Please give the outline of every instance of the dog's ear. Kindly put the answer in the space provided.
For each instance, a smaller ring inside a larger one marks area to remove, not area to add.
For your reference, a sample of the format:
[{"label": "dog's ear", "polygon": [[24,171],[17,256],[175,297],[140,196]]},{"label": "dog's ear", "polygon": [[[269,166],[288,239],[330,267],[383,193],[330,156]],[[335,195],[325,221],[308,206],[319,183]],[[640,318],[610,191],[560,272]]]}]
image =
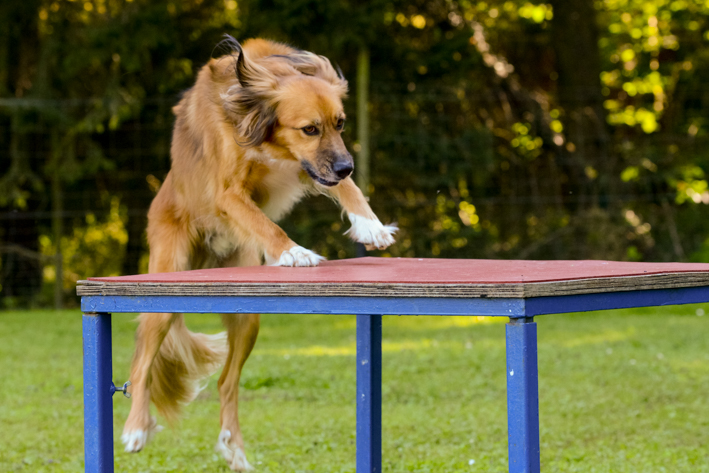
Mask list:
[{"label": "dog's ear", "polygon": [[345,98],[348,88],[348,84],[340,68],[335,68],[326,57],[318,55],[305,51],[299,51],[285,56],[280,56],[287,60],[290,65],[297,71],[305,75],[320,77],[336,88],[341,97]]},{"label": "dog's ear", "polygon": [[228,35],[228,44],[232,47],[236,62],[234,70],[238,84],[231,87],[222,97],[227,115],[234,121],[238,133],[243,139],[238,143],[245,147],[259,146],[271,136],[277,122],[276,114],[278,78],[267,69],[254,61],[250,61],[239,43],[233,38]]}]

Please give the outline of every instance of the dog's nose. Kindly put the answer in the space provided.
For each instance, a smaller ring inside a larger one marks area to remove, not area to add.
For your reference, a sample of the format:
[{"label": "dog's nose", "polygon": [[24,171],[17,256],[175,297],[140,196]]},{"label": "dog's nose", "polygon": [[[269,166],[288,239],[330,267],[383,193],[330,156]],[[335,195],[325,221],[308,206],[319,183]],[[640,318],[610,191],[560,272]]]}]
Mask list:
[{"label": "dog's nose", "polygon": [[344,179],[351,174],[353,170],[353,166],[350,162],[342,161],[336,161],[333,166],[333,171],[340,179]]}]

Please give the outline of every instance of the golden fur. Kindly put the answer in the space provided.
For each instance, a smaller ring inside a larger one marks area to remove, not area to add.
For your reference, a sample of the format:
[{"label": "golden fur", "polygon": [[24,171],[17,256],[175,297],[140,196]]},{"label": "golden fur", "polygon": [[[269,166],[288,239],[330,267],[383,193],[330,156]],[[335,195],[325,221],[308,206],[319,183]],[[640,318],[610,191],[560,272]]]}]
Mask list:
[{"label": "golden fur", "polygon": [[[350,177],[354,163],[340,136],[345,117],[342,101],[347,92],[347,83],[325,57],[257,38],[244,43],[243,49],[234,39],[229,41],[234,53],[214,60],[200,70],[195,84],[174,108],[176,117],[171,152],[173,165],[151,206],[148,216],[149,268],[150,273],[180,271],[195,268],[276,264],[284,266],[315,266],[322,258],[294,243],[276,223],[304,196],[315,191],[328,194],[340,203],[354,225],[349,235],[366,245],[384,248],[392,243],[395,228],[381,224]],[[128,451],[139,451],[158,428],[148,411],[151,399],[165,418],[175,420],[180,406],[192,400],[198,391],[200,380],[225,364],[219,383],[222,429],[217,446],[233,470],[249,470],[238,422],[238,386],[241,370],[255,343],[259,327],[259,314],[223,315],[229,348],[222,337],[194,334],[187,329],[180,314],[140,314],[131,376],[133,401],[122,437]]]}]

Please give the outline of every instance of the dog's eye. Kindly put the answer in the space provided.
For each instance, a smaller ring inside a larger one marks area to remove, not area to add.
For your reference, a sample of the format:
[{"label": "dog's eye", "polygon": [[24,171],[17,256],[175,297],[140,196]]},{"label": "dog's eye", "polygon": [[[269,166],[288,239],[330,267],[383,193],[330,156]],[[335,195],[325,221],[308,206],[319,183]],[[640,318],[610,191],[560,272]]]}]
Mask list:
[{"label": "dog's eye", "polygon": [[336,129],[339,130],[343,130],[345,121],[343,120],[345,119],[338,119],[338,120],[336,124]]},{"label": "dog's eye", "polygon": [[302,129],[306,135],[313,136],[317,135],[319,132],[319,131],[316,126],[311,125],[303,128]]}]

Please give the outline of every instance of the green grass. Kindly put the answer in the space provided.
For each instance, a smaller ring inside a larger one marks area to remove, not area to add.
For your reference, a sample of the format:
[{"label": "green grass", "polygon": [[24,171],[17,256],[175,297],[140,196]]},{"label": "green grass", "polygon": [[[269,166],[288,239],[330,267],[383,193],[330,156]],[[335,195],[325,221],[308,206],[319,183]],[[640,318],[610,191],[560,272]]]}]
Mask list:
[{"label": "green grass", "polygon": [[[538,317],[542,462],[544,472],[709,472],[709,402],[709,316],[698,317],[708,306],[689,306]],[[386,317],[384,324],[384,472],[505,472],[507,459],[504,334],[503,320],[453,317]],[[355,451],[354,390],[355,319],[350,316],[263,315],[261,335],[242,378],[241,418],[249,458],[259,472],[353,472]],[[82,471],[83,457],[81,315],[77,312],[0,312],[0,472]],[[219,408],[215,377],[195,402],[186,408],[179,426],[163,431],[140,454],[127,454],[116,444],[116,471],[147,472],[229,471],[212,450],[219,430]],[[114,315],[114,373],[116,383],[125,381],[132,352],[135,323],[131,315]],[[187,316],[192,330],[211,332],[220,331],[218,316]],[[116,440],[127,415],[130,402],[118,394],[114,399]]]}]

